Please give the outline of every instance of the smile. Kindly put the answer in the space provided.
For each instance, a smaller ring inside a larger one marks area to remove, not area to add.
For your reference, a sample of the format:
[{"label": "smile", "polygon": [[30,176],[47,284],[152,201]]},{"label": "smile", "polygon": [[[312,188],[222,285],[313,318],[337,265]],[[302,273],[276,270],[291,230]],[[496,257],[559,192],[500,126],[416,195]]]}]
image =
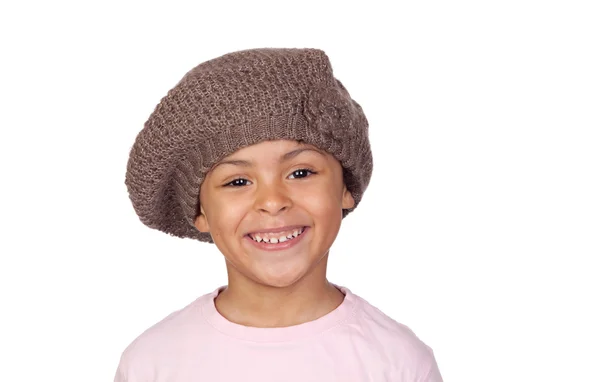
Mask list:
[{"label": "smile", "polygon": [[271,250],[286,249],[294,245],[301,240],[308,228],[309,227],[301,227],[291,230],[275,232],[251,233],[245,236],[249,240],[256,246],[262,249]]}]

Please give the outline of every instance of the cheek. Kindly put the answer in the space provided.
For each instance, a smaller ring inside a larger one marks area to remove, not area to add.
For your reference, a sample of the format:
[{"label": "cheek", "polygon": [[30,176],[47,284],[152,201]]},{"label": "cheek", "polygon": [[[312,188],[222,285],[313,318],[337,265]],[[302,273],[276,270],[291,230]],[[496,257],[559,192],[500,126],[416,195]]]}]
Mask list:
[{"label": "cheek", "polygon": [[245,215],[247,210],[244,203],[237,199],[229,197],[213,197],[210,201],[210,208],[206,210],[207,217],[211,228],[211,233],[213,236],[218,235],[230,235],[235,233]]},{"label": "cheek", "polygon": [[338,192],[338,187],[331,183],[324,183],[319,185],[312,185],[298,194],[296,199],[298,204],[315,216],[329,217],[333,214],[341,213],[341,191]]}]

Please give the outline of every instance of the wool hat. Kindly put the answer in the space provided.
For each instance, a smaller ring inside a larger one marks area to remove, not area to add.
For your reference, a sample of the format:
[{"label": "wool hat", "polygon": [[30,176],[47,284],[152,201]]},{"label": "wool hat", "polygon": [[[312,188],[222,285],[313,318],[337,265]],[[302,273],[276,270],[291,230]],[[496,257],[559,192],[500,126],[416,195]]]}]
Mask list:
[{"label": "wool hat", "polygon": [[323,50],[303,48],[261,48],[232,52],[202,63],[192,69],[162,98],[137,136],[129,154],[125,182],[134,210],[145,225],[177,237],[194,239],[205,242],[213,242],[210,234],[198,231],[194,224],[200,210],[200,186],[207,172],[219,161],[241,148],[264,141],[284,139],[300,141],[314,146],[333,155],[342,165],[345,185],[355,200],[355,207],[341,211],[344,218],[358,205],[371,178],[373,162],[368,135],[368,122],[360,105],[351,98],[346,88],[334,76],[329,58]]}]

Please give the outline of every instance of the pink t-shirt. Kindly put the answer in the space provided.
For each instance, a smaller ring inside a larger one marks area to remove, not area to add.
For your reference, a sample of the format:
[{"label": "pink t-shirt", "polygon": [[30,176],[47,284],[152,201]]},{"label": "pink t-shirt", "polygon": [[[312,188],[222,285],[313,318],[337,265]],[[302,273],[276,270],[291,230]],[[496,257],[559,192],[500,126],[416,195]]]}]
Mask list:
[{"label": "pink t-shirt", "polygon": [[171,314],[136,338],[123,352],[115,377],[115,382],[199,382],[203,381],[290,382],[342,381],[347,382],[442,382],[432,350],[407,327],[393,320],[345,287],[337,287],[346,295],[341,305],[328,314],[316,320],[290,327],[274,328],[247,327],[228,321],[216,309],[214,300],[223,287],[200,297],[184,308]]}]

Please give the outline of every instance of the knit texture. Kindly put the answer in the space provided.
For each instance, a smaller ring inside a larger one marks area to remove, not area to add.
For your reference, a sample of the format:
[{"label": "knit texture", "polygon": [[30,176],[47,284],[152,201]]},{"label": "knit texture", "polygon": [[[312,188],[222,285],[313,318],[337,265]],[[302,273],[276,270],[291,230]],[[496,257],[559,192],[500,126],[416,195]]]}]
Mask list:
[{"label": "knit texture", "polygon": [[200,210],[199,203],[200,186],[206,174],[217,162],[241,148],[268,140],[289,139],[311,144],[333,155],[342,164],[345,184],[355,199],[355,207],[341,211],[344,218],[358,205],[371,178],[373,162],[368,135],[368,122],[360,105],[351,98],[346,88],[334,77],[329,57],[320,49],[275,48],[262,48],[233,52],[202,63],[191,70],[162,98],[137,136],[129,156],[125,181],[134,209],[144,224],[174,236],[212,242],[211,234],[199,232],[193,223]]}]

